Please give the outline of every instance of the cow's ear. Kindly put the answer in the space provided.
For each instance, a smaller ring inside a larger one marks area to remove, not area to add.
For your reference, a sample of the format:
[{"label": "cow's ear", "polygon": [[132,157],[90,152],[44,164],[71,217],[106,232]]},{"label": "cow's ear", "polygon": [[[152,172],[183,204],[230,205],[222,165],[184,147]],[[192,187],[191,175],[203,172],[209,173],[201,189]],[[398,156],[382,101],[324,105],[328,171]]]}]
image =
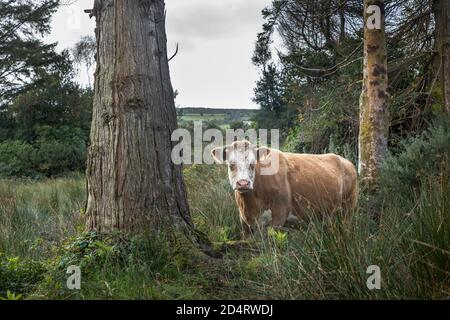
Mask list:
[{"label": "cow's ear", "polygon": [[225,147],[217,147],[211,150],[211,155],[214,160],[218,163],[225,163],[227,159],[227,148]]},{"label": "cow's ear", "polygon": [[261,147],[256,149],[257,161],[264,161],[270,154],[271,150],[269,148],[265,147]]}]

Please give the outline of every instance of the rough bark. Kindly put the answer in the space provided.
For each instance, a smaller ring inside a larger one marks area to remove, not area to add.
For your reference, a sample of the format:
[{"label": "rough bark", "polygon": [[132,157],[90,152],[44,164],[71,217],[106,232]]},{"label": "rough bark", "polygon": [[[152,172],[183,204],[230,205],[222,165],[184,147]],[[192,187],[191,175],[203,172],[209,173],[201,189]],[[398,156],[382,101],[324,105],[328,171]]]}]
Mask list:
[{"label": "rough bark", "polygon": [[450,0],[433,0],[433,10],[435,22],[435,46],[436,56],[434,64],[434,76],[439,87],[439,98],[441,98],[446,112],[450,116]]},{"label": "rough bark", "polygon": [[95,0],[94,7],[90,14],[96,17],[97,65],[94,90],[93,115],[87,166],[87,226],[89,230],[107,231],[114,229],[133,231],[155,227],[184,220],[191,223],[181,168],[171,162],[171,133],[176,127],[176,113],[167,57],[164,0]]},{"label": "rough bark", "polygon": [[[384,1],[380,0],[364,0],[364,59],[363,86],[360,98],[360,118],[359,141],[359,160],[358,171],[365,184],[370,187],[375,186],[382,162],[387,150],[387,142],[389,126],[388,103],[388,96],[387,89],[388,85],[387,70],[387,60],[385,42]],[[367,19],[370,15],[366,12],[369,5],[376,5],[380,7],[381,11],[381,29],[368,29]]]}]

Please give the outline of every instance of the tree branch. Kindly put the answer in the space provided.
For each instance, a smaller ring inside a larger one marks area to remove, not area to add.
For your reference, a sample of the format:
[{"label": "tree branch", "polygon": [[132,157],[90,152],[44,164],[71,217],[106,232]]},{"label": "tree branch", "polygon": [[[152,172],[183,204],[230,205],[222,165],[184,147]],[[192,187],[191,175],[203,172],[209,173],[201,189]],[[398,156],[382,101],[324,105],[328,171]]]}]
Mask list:
[{"label": "tree branch", "polygon": [[179,47],[177,42],[176,46],[176,50],[174,54],[168,59],[169,62],[177,55]]}]

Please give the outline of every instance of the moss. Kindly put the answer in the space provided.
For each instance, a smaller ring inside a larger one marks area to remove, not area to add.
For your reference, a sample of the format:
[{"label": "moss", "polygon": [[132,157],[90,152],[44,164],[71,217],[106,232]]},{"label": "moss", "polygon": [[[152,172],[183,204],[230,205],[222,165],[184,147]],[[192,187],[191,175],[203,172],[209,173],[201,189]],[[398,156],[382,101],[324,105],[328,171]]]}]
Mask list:
[{"label": "moss", "polygon": [[371,118],[370,110],[368,106],[369,100],[368,96],[363,93],[360,98],[360,115],[359,138],[359,142],[361,157],[360,161],[364,163],[368,160],[370,149],[370,145],[373,139],[374,127]]}]

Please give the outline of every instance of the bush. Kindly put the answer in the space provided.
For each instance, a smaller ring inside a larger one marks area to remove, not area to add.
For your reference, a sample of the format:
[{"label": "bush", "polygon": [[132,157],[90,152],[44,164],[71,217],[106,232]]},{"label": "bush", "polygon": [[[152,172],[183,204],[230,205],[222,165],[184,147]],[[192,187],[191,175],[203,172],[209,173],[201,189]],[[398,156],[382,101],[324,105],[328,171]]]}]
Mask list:
[{"label": "bush", "polygon": [[36,152],[35,148],[31,145],[25,142],[13,140],[10,140],[0,143],[0,176],[6,177],[13,176],[30,176],[36,174],[35,166],[36,160]]},{"label": "bush", "polygon": [[[411,197],[420,186],[422,182],[428,179],[437,178],[447,173],[450,167],[450,122],[440,122],[415,138],[406,139],[402,144],[402,149],[396,154],[391,154],[385,162],[380,179],[380,183],[382,196],[394,193],[400,193],[406,197]],[[443,178],[448,180],[448,176]]]},{"label": "bush", "polygon": [[37,129],[38,137],[37,141],[32,144],[26,142],[15,140],[8,140],[0,143],[0,177],[29,177],[52,176],[61,174],[67,172],[84,170],[85,166],[86,150],[86,144],[87,138],[81,129],[68,127],[54,128],[43,126]]},{"label": "bush", "polygon": [[45,271],[44,265],[40,262],[28,259],[20,259],[19,257],[7,258],[0,252],[0,297],[6,296],[10,296],[12,291],[13,294],[23,294],[31,291],[42,278]]},{"label": "bush", "polygon": [[[167,240],[162,236],[153,235],[137,237],[128,236],[120,232],[114,232],[107,234],[99,234],[91,232],[64,240],[56,250],[56,255],[48,262],[48,270],[35,293],[30,298],[73,299],[121,299],[133,297],[138,299],[191,298],[195,292],[188,284],[182,269],[185,263],[183,257],[186,253],[186,249],[181,250],[183,254],[177,254],[174,242],[170,248],[167,244]],[[81,290],[74,291],[66,288],[67,269],[71,264],[80,267],[82,278]]]},{"label": "bush", "polygon": [[326,151],[330,153],[334,153],[341,156],[345,158],[353,163],[357,163],[357,151],[353,146],[348,143],[340,143],[335,135],[331,135],[330,138],[329,145]]},{"label": "bush", "polygon": [[305,138],[299,126],[294,126],[294,127],[290,129],[285,141],[283,145],[283,149],[288,152],[301,153],[306,153],[306,147]]}]

